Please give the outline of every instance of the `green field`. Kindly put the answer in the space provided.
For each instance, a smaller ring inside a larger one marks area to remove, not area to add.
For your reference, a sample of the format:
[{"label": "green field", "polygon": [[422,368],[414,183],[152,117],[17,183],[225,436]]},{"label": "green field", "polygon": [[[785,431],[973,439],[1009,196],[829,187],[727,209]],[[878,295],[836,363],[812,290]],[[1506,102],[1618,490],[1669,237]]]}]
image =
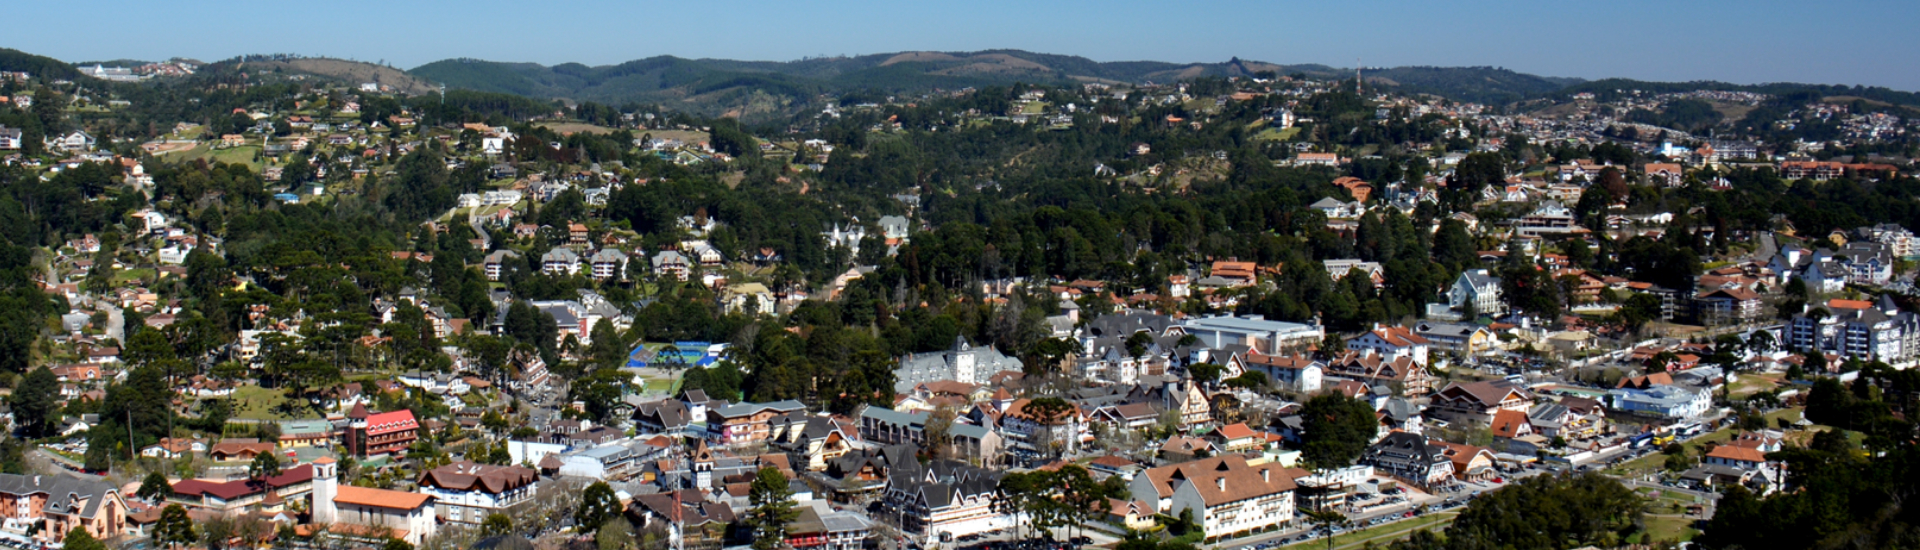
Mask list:
[{"label": "green field", "polygon": [[1254,136],[1254,140],[1281,141],[1286,141],[1291,139],[1300,132],[1300,128],[1296,127],[1286,129],[1268,128],[1261,131]]},{"label": "green field", "polygon": [[282,390],[262,388],[256,385],[245,385],[236,389],[233,395],[233,418],[261,420],[291,420],[297,418],[283,413],[283,406],[287,400]]},{"label": "green field", "polygon": [[1659,516],[1649,515],[1644,518],[1644,522],[1647,532],[1635,536],[1640,538],[1640,542],[1677,541],[1689,541],[1700,533],[1692,527],[1693,519],[1682,517]]}]

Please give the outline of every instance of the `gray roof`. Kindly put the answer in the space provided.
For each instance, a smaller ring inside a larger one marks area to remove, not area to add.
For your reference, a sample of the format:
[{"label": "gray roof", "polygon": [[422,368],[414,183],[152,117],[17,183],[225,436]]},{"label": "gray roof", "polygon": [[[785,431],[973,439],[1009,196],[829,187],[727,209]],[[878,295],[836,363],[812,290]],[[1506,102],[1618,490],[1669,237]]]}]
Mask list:
[{"label": "gray roof", "polygon": [[806,407],[803,403],[795,400],[783,400],[769,403],[754,403],[746,402],[727,405],[708,411],[712,414],[717,414],[723,417],[737,417],[751,415],[764,410],[770,410],[778,412],[804,411]]},{"label": "gray roof", "polygon": [[46,501],[42,509],[43,513],[66,514],[75,514],[83,518],[93,518],[110,495],[118,495],[114,485],[98,477],[66,475],[34,475],[0,474],[0,495],[23,496],[35,494],[47,494]]}]

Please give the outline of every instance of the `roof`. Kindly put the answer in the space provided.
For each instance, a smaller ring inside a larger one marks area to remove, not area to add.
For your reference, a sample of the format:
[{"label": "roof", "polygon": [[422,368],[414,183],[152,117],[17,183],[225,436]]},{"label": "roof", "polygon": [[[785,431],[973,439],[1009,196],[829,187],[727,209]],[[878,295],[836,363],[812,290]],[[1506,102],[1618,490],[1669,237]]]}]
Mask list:
[{"label": "roof", "polygon": [[336,504],[341,503],[384,508],[406,510],[416,509],[427,504],[433,497],[425,494],[343,485],[338,487],[334,500]]},{"label": "roof", "polygon": [[1207,506],[1246,500],[1296,489],[1295,479],[1309,475],[1306,470],[1282,467],[1274,462],[1251,466],[1243,456],[1227,455],[1148,469],[1141,473],[1161,498],[1168,498],[1185,485],[1192,485]]},{"label": "roof", "polygon": [[417,429],[418,425],[411,410],[403,409],[369,415],[366,420],[368,434],[382,434]]},{"label": "roof", "polygon": [[69,475],[34,475],[0,474],[0,494],[17,496],[36,494],[47,494],[42,511],[63,514],[75,514],[84,518],[92,518],[100,511],[101,504],[119,494],[113,484],[97,477]]},{"label": "roof", "polygon": [[481,464],[470,461],[462,461],[429,470],[419,480],[420,485],[459,491],[479,491],[496,494],[535,483],[539,473],[530,468],[519,466],[504,466]]},{"label": "roof", "polygon": [[1222,437],[1229,440],[1255,437],[1258,434],[1243,422],[1221,427],[1217,432]]},{"label": "roof", "polygon": [[[225,500],[229,500],[265,491],[283,488],[301,483],[311,482],[314,476],[312,464],[305,464],[283,470],[281,475],[267,478],[260,485],[245,479],[217,482],[195,479],[184,480],[172,484],[172,490],[175,494],[189,496],[210,495]],[[333,459],[324,458],[315,460],[315,464],[331,464]]]},{"label": "roof", "polygon": [[1524,412],[1510,409],[1501,409],[1495,413],[1490,423],[1490,427],[1495,437],[1512,438],[1522,435],[1521,430],[1530,426],[1529,420]]},{"label": "roof", "polygon": [[1740,462],[1761,463],[1766,462],[1765,453],[1753,448],[1734,445],[1718,445],[1706,457]]}]

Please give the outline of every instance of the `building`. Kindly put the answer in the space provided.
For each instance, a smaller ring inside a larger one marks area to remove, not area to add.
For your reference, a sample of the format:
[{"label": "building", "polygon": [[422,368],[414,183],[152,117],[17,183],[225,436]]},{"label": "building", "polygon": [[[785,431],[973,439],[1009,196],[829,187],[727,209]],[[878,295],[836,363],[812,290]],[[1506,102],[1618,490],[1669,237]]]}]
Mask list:
[{"label": "building", "polygon": [[924,445],[924,429],[930,417],[929,412],[900,412],[893,409],[868,405],[861,408],[858,414],[859,430],[862,440],[889,445],[908,443]]},{"label": "building", "polygon": [[[1790,349],[1816,350],[1841,356],[1883,361],[1894,365],[1912,360],[1920,346],[1920,315],[1902,311],[1885,297],[1878,303],[1850,300],[1830,300],[1823,309],[1810,306],[1807,310],[1789,320],[1783,330],[1783,341]],[[1819,315],[1822,309],[1827,315]]]},{"label": "building", "polygon": [[593,278],[598,281],[615,280],[623,278],[625,272],[628,259],[627,255],[619,250],[612,248],[603,248],[592,255],[589,259]]},{"label": "building", "polygon": [[1019,399],[1010,403],[1000,417],[1001,429],[1016,449],[1041,454],[1077,453],[1081,445],[1091,440],[1086,414],[1074,403],[1061,401],[1067,405],[1064,409],[1046,410],[1035,406],[1031,399]]},{"label": "building", "polygon": [[504,466],[480,464],[468,460],[454,463],[429,470],[420,478],[418,492],[432,497],[435,503],[434,508],[440,521],[478,525],[490,514],[507,510],[531,501],[537,495],[539,474],[536,470],[522,466]]},{"label": "building", "polygon": [[324,447],[331,446],[338,434],[331,423],[324,420],[298,420],[279,422],[280,437],[277,445],[282,448],[315,447]]},{"label": "building", "polygon": [[827,501],[809,500],[797,504],[795,519],[787,524],[785,541],[788,547],[798,550],[862,550],[872,531],[873,522],[864,515],[850,510],[835,510]]},{"label": "building", "polygon": [[1359,352],[1364,355],[1376,355],[1384,359],[1410,358],[1420,365],[1428,364],[1431,344],[1425,337],[1406,327],[1377,327],[1372,330],[1346,340],[1347,350]]},{"label": "building", "polygon": [[1018,522],[1015,516],[995,505],[995,495],[1002,472],[972,466],[964,462],[949,460],[940,460],[922,466],[916,461],[904,461],[894,464],[888,475],[884,501],[888,509],[897,512],[900,530],[920,541],[923,547],[945,538],[953,539],[1000,529],[1013,529]]},{"label": "building", "polygon": [[1319,344],[1324,337],[1324,330],[1322,326],[1279,321],[1270,321],[1259,315],[1245,316],[1210,316],[1191,319],[1180,325],[1180,330],[1199,339],[1202,344],[1214,349],[1223,349],[1233,345],[1243,345],[1263,354],[1286,354],[1306,351],[1309,347]]},{"label": "building", "polygon": [[1690,419],[1705,415],[1712,407],[1712,395],[1709,391],[1665,384],[1654,384],[1643,389],[1631,387],[1618,388],[1610,391],[1612,410],[1678,419]]},{"label": "building", "polygon": [[356,404],[348,414],[349,424],[342,434],[343,444],[347,453],[357,457],[379,457],[404,452],[417,438],[418,424],[410,410],[403,409],[371,415],[362,404]]},{"label": "building", "polygon": [[331,526],[330,534],[356,540],[402,539],[416,545],[436,534],[438,525],[434,509],[434,497],[428,494],[338,485],[338,463],[331,458],[323,457],[313,461],[314,477],[310,509],[313,525]]},{"label": "building", "polygon": [[992,376],[1004,372],[1020,372],[1024,368],[1021,361],[1000,352],[991,346],[974,348],[963,337],[956,338],[953,348],[942,352],[910,354],[900,359],[896,372],[895,393],[908,393],[918,384],[948,380],[977,385],[986,385]]},{"label": "building", "polygon": [[1449,485],[1454,478],[1453,460],[1447,453],[1448,447],[1431,443],[1425,435],[1395,431],[1367,448],[1360,460],[1361,464],[1369,465],[1404,482],[1428,489]]},{"label": "building", "polygon": [[1308,355],[1269,355],[1251,352],[1246,355],[1247,369],[1264,373],[1271,382],[1288,390],[1308,394],[1318,392],[1322,386],[1326,366]]},{"label": "building", "polygon": [[1524,413],[1532,407],[1534,399],[1530,392],[1504,379],[1466,383],[1451,383],[1437,393],[1429,406],[1430,415],[1458,422],[1489,423],[1499,410],[1512,410]]},{"label": "building", "polygon": [[669,277],[682,281],[688,280],[691,267],[691,262],[679,252],[671,250],[665,250],[656,254],[650,259],[655,276],[664,279]]},{"label": "building", "polygon": [[126,502],[112,483],[93,476],[0,474],[0,539],[51,545],[60,544],[71,530],[77,527],[83,528],[97,540],[114,539],[126,530],[128,512]]},{"label": "building", "polygon": [[556,247],[541,256],[541,269],[543,273],[552,276],[570,276],[579,272],[580,262],[578,254],[568,248]]},{"label": "building", "polygon": [[739,403],[708,409],[707,417],[708,438],[722,445],[745,445],[766,441],[771,437],[773,422],[776,418],[792,414],[805,415],[805,405],[795,400],[785,400],[766,404],[752,403]]},{"label": "building", "polygon": [[1296,480],[1309,474],[1305,470],[1284,467],[1277,463],[1250,464],[1244,456],[1226,455],[1148,469],[1135,476],[1128,485],[1133,499],[1152,504],[1158,513],[1176,516],[1189,509],[1208,537],[1223,537],[1290,524],[1294,520]]},{"label": "building", "polygon": [[1492,331],[1481,325],[1460,323],[1420,322],[1413,327],[1413,332],[1427,340],[1433,349],[1452,352],[1461,356],[1472,356],[1491,350],[1494,338]]},{"label": "building", "polygon": [[225,513],[243,509],[268,501],[270,494],[272,499],[297,499],[311,492],[315,475],[315,465],[305,464],[283,470],[281,474],[260,480],[239,479],[222,482],[193,479],[183,480],[173,484],[168,500],[189,507]]},{"label": "building", "polygon": [[1505,312],[1506,307],[1502,299],[1500,278],[1492,276],[1486,269],[1475,269],[1462,272],[1448,292],[1449,306],[1454,310],[1470,317],[1485,315],[1498,315]]}]

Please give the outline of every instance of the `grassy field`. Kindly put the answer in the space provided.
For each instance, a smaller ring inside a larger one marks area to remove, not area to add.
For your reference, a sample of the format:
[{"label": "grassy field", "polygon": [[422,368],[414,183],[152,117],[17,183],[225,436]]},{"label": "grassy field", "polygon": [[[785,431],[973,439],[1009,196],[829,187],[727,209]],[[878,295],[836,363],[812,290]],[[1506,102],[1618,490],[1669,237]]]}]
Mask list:
[{"label": "grassy field", "polygon": [[1283,129],[1270,128],[1261,131],[1254,136],[1254,140],[1285,141],[1291,139],[1301,131],[1299,127]]},{"label": "grassy field", "polygon": [[281,413],[281,406],[287,401],[282,390],[268,389],[253,385],[245,385],[236,389],[232,397],[234,404],[233,418],[261,420],[291,420],[296,418]]},{"label": "grassy field", "polygon": [[[1442,512],[1362,530],[1349,532],[1333,537],[1332,545],[1336,548],[1360,544],[1371,541],[1377,545],[1403,538],[1415,531],[1423,529],[1439,530],[1450,524],[1457,514],[1453,512]],[[1303,548],[1325,547],[1327,543],[1318,537],[1288,546]]]},{"label": "grassy field", "polygon": [[1780,375],[1760,374],[1741,374],[1729,389],[1729,394],[1732,399],[1738,401],[1755,394],[1771,390],[1777,387],[1784,381],[1784,377]]},{"label": "grassy field", "polygon": [[1647,531],[1639,535],[1641,542],[1676,541],[1689,541],[1700,533],[1692,527],[1693,519],[1684,517],[1647,515],[1643,520]]}]

